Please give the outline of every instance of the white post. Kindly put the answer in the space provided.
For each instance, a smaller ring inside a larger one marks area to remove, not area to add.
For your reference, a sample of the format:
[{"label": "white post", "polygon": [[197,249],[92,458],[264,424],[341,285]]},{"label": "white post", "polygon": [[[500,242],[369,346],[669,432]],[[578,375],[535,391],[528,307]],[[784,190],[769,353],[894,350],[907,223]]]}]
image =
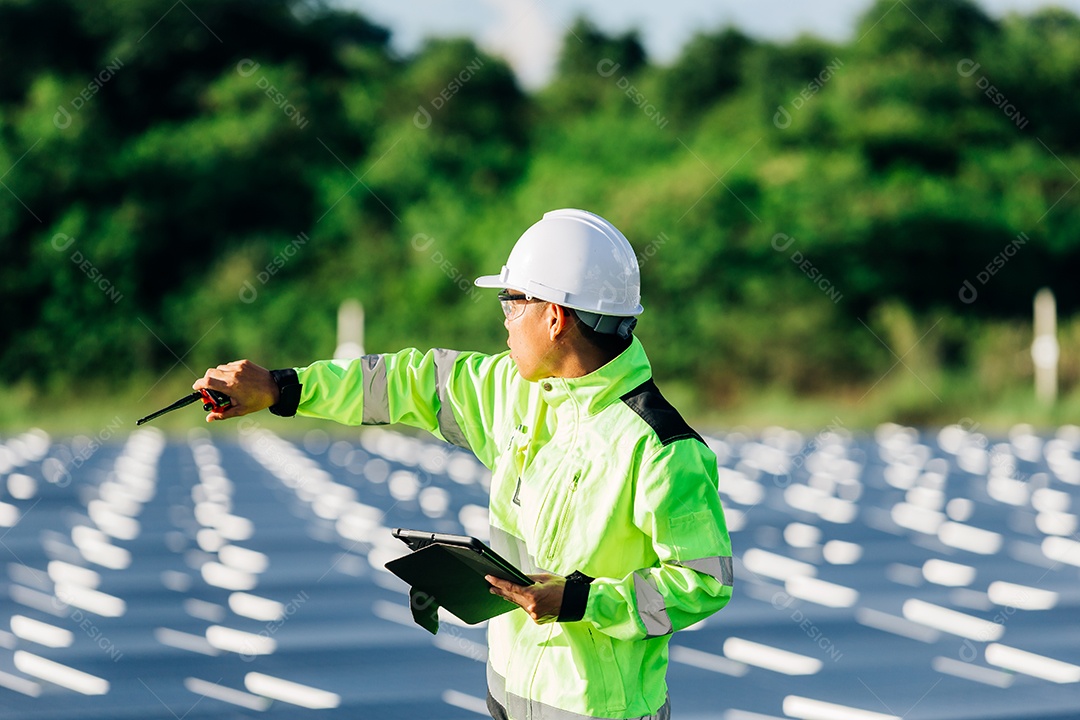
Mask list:
[{"label": "white post", "polygon": [[337,329],[337,347],[334,353],[334,359],[349,359],[361,357],[364,353],[364,313],[362,305],[356,299],[348,299],[339,306]]},{"label": "white post", "polygon": [[1059,351],[1059,346],[1056,337],[1056,305],[1054,296],[1051,290],[1043,288],[1036,294],[1034,302],[1034,339],[1031,350],[1035,371],[1036,396],[1042,402],[1050,404],[1056,400]]}]

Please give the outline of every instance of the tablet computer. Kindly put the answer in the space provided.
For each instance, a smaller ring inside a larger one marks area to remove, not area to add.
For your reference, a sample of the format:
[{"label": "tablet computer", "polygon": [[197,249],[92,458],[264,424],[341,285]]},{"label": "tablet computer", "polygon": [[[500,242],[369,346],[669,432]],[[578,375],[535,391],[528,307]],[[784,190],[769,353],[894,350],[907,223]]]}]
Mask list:
[{"label": "tablet computer", "polygon": [[475,537],[400,528],[392,529],[393,536],[403,541],[414,552],[436,544],[469,550],[469,553],[453,553],[466,562],[476,572],[493,575],[520,585],[531,585],[535,582],[519,569],[499,555],[483,542]]},{"label": "tablet computer", "polygon": [[438,628],[437,610],[441,606],[468,624],[475,624],[518,608],[516,604],[491,592],[491,586],[485,578],[488,574],[522,585],[531,585],[535,582],[479,540],[472,537],[397,528],[391,533],[411,548],[413,552],[386,563],[385,568],[410,584],[410,604],[414,621],[434,634]]}]

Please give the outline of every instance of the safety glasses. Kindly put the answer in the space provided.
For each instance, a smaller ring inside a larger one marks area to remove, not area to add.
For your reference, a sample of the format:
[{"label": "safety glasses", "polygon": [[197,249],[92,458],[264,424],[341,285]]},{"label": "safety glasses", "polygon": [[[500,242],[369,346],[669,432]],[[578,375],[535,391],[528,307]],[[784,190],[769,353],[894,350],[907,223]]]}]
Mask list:
[{"label": "safety glasses", "polygon": [[506,291],[502,291],[497,296],[500,302],[504,315],[507,320],[514,320],[522,314],[527,304],[533,301],[533,298],[525,294],[513,294]]}]

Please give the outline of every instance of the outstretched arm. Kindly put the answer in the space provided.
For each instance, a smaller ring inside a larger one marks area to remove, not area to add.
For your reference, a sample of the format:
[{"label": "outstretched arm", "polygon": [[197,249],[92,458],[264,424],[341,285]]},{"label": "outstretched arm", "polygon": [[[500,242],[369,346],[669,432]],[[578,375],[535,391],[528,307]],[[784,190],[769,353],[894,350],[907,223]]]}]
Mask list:
[{"label": "outstretched arm", "polygon": [[194,389],[210,388],[231,396],[234,406],[207,416],[208,422],[237,417],[278,405],[279,414],[296,414],[333,420],[348,425],[383,425],[399,422],[423,429],[453,444],[473,451],[481,462],[490,468],[496,456],[497,441],[495,430],[518,401],[516,368],[506,352],[496,356],[442,349],[426,351],[407,349],[394,353],[367,355],[356,359],[318,361],[304,368],[286,371],[291,377],[295,396],[281,398],[273,373],[246,359],[211,368],[193,385]]}]

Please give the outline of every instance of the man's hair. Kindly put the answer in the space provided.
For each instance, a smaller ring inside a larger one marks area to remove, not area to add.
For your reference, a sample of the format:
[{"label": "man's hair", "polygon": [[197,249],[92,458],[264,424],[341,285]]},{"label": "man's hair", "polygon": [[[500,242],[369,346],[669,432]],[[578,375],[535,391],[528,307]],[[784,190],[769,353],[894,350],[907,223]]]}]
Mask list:
[{"label": "man's hair", "polygon": [[574,317],[576,327],[586,342],[599,351],[610,361],[627,349],[632,341],[632,336],[622,338],[613,333],[601,333],[586,324],[574,310],[563,307],[567,314]]}]

